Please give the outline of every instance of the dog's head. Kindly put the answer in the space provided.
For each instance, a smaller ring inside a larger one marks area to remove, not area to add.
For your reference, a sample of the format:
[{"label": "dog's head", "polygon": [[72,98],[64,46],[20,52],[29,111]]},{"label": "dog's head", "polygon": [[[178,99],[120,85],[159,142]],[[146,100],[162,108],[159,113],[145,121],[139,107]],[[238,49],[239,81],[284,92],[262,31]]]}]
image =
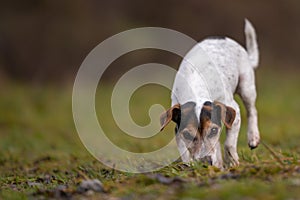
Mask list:
[{"label": "dog's head", "polygon": [[222,125],[222,121],[227,128],[231,128],[231,127],[236,115],[236,113],[234,109],[219,102],[210,102],[208,101],[203,104],[199,117],[197,117],[196,112],[196,104],[193,102],[189,102],[182,105],[177,104],[172,107],[162,114],[160,118],[161,126],[161,131],[172,119],[176,124],[175,132],[176,136],[176,139],[183,141],[187,149],[191,159],[194,160],[206,161],[213,165],[217,160],[216,150],[221,132]]}]

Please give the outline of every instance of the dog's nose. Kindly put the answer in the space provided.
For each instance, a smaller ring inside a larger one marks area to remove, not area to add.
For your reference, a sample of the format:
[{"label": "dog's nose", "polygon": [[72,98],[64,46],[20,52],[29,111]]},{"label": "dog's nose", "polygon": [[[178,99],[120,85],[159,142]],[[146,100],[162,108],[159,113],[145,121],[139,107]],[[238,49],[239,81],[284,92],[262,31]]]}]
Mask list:
[{"label": "dog's nose", "polygon": [[207,164],[212,165],[212,160],[211,156],[206,156],[200,159],[201,161],[202,162]]}]

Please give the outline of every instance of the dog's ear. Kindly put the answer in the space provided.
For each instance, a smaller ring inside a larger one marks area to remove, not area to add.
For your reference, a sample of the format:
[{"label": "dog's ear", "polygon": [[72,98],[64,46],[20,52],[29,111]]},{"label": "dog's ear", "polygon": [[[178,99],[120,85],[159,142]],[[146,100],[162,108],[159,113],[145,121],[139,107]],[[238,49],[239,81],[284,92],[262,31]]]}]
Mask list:
[{"label": "dog's ear", "polygon": [[160,121],[161,127],[160,131],[162,131],[165,127],[171,120],[177,123],[180,121],[180,116],[181,112],[180,110],[180,106],[181,105],[177,104],[175,105],[169,109],[160,116]]},{"label": "dog's ear", "polygon": [[236,116],[236,111],[231,107],[227,106],[222,103],[214,101],[216,102],[213,103],[217,106],[220,106],[221,108],[221,117],[222,121],[226,127],[230,129],[231,128]]}]

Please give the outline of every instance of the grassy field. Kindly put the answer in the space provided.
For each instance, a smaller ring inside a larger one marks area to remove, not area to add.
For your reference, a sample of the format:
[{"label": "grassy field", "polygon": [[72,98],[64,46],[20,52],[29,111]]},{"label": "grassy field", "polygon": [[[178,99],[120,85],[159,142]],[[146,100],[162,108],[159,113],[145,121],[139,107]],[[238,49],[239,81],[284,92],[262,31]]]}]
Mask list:
[{"label": "grassy field", "polygon": [[[36,86],[7,82],[2,83],[0,89],[0,199],[42,199],[46,198],[103,199],[239,199],[300,199],[300,149],[299,145],[300,137],[299,112],[300,114],[299,72],[279,70],[276,72],[261,68],[257,73],[258,99],[257,103],[262,141],[267,144],[269,148],[262,145],[251,152],[247,146],[246,135],[245,109],[242,109],[243,117],[243,123],[240,135],[238,152],[240,157],[240,167],[223,171],[197,163],[192,166],[177,162],[156,172],[144,174],[134,174],[116,171],[105,166],[96,160],[89,154],[80,141],[73,123],[71,105],[71,97],[72,87]],[[171,134],[161,133],[146,141],[140,141],[124,136],[113,120],[110,109],[110,85],[98,90],[97,97],[97,109],[100,122],[108,136],[112,141],[127,150],[138,152],[147,152],[158,148],[166,144],[173,136],[173,124],[165,131]],[[143,125],[149,123],[148,110],[151,104],[160,103],[168,107],[169,101],[169,91],[157,86],[145,86],[137,91],[133,96],[130,107],[134,118],[138,124]],[[83,192],[78,190],[78,186],[83,180],[98,179],[103,183],[104,192]]]}]

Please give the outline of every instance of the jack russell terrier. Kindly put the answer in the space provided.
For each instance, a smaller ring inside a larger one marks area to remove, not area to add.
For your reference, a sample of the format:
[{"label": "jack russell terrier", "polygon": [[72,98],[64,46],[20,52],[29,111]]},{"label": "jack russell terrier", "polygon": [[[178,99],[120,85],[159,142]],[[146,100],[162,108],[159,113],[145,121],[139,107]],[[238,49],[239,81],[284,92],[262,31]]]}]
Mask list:
[{"label": "jack russell terrier", "polygon": [[226,138],[224,146],[224,158],[226,167],[234,167],[239,165],[239,158],[237,152],[237,141],[241,123],[241,119],[239,106],[234,99],[234,93],[237,93],[242,99],[247,111],[248,123],[248,129],[247,134],[249,147],[253,149],[257,147],[260,141],[260,136],[258,128],[257,110],[255,106],[256,96],[256,91],[254,69],[258,67],[259,55],[255,30],[249,21],[245,18],[245,33],[247,50],[233,40],[226,37],[212,37],[204,40],[193,47],[188,53],[183,60],[176,75],[171,96],[173,106],[160,116],[161,130],[172,120],[176,125],[175,132],[177,145],[183,162],[199,161],[206,162],[219,168],[223,168],[223,162],[219,139],[222,129],[222,122],[226,128]]}]

